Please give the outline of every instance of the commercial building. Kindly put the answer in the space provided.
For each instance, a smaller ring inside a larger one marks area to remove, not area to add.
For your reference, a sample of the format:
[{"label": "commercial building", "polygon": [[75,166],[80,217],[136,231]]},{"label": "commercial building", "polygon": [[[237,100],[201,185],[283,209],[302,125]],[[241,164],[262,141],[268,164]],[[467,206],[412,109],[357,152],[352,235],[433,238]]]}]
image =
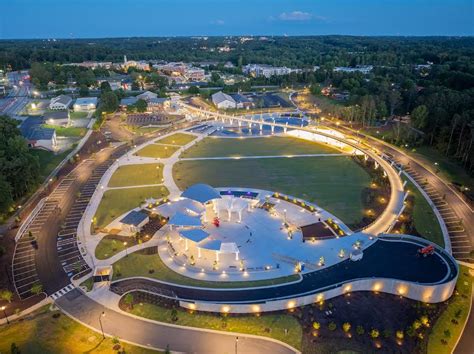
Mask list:
[{"label": "commercial building", "polygon": [[50,100],[49,109],[54,110],[67,110],[70,106],[72,102],[72,98],[70,96],[64,95],[60,95],[56,97],[55,97]]},{"label": "commercial building", "polygon": [[249,64],[243,67],[243,72],[248,75],[254,76],[255,77],[259,77],[263,76],[267,78],[274,76],[287,75],[291,73],[299,73],[303,71],[300,69],[293,69],[286,67],[274,67],[270,65],[258,64]]},{"label": "commercial building", "polygon": [[223,109],[236,108],[237,106],[236,102],[233,97],[220,91],[212,95],[212,101],[215,106],[219,109]]},{"label": "commercial building", "polygon": [[70,122],[70,117],[68,109],[67,111],[60,111],[48,112],[44,113],[44,119],[45,123],[49,125],[60,126],[68,126]]},{"label": "commercial building", "polygon": [[77,99],[73,106],[75,111],[91,111],[96,109],[98,101],[98,97],[83,97]]}]

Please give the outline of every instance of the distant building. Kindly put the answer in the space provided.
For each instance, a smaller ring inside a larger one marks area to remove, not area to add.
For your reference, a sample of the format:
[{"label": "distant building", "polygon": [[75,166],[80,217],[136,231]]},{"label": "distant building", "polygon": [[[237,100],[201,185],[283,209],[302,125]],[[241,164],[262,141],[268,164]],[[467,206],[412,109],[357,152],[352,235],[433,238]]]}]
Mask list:
[{"label": "distant building", "polygon": [[135,105],[138,100],[137,98],[132,96],[133,97],[128,97],[121,99],[120,104],[120,108],[125,109],[129,106]]},{"label": "distant building", "polygon": [[184,75],[187,80],[192,81],[200,81],[204,80],[205,76],[205,70],[200,68],[189,68],[185,71]]},{"label": "distant building", "polygon": [[248,75],[254,76],[255,77],[259,77],[263,76],[269,78],[272,76],[276,76],[287,75],[293,73],[299,73],[303,71],[300,69],[293,69],[286,67],[274,67],[270,65],[258,64],[249,64],[243,67],[243,72]]},{"label": "distant building", "polygon": [[365,75],[370,73],[373,69],[373,66],[371,65],[359,65],[355,67],[335,67],[333,71],[336,72],[343,72],[348,73],[359,72]]},{"label": "distant building", "polygon": [[50,151],[56,151],[58,146],[57,141],[55,129],[50,128],[46,128],[39,126],[33,126],[26,137],[29,147],[33,148],[44,149]]},{"label": "distant building", "polygon": [[141,231],[144,225],[146,225],[149,221],[149,216],[145,212],[132,210],[134,211],[129,212],[124,218],[123,217],[120,221],[122,231],[128,232],[129,233],[134,234]]},{"label": "distant building", "polygon": [[147,101],[147,102],[152,99],[157,98],[158,95],[155,93],[149,91],[145,91],[145,92],[135,97],[138,99],[141,99]]},{"label": "distant building", "polygon": [[170,107],[170,101],[168,98],[156,97],[158,98],[153,98],[148,101],[147,109],[150,113],[151,112],[159,111],[167,109]]},{"label": "distant building", "polygon": [[74,111],[91,111],[96,109],[98,101],[97,97],[84,97],[80,98],[77,98],[77,99],[73,106],[74,107]]},{"label": "distant building", "polygon": [[236,103],[236,108],[246,108],[248,109],[254,106],[254,103],[247,97],[241,94],[234,94],[230,96],[234,99],[234,100]]},{"label": "distant building", "polygon": [[56,97],[55,97],[50,100],[49,108],[52,110],[67,110],[70,106],[72,102],[72,98],[70,96],[64,95],[60,95]]},{"label": "distant building", "polygon": [[221,92],[214,93],[211,98],[214,105],[219,109],[224,109],[235,108],[237,107],[236,102],[231,96],[220,91]]},{"label": "distant building", "polygon": [[60,126],[68,126],[70,122],[70,117],[68,109],[67,111],[60,111],[48,112],[44,113],[44,117],[45,123],[49,125]]},{"label": "distant building", "polygon": [[232,62],[228,61],[224,64],[224,68],[231,69],[231,68],[235,68],[235,66]]}]

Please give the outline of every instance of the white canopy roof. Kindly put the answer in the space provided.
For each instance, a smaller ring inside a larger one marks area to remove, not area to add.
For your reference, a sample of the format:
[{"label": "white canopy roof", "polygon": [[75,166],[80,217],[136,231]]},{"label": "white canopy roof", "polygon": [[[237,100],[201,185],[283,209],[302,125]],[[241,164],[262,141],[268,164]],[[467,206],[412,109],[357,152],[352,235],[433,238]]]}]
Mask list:
[{"label": "white canopy roof", "polygon": [[202,224],[201,220],[199,216],[192,216],[179,212],[178,212],[169,220],[168,224],[170,225],[181,226],[202,226]]},{"label": "white canopy roof", "polygon": [[191,199],[197,201],[201,203],[206,203],[211,200],[221,198],[220,193],[215,189],[209,185],[205,184],[196,184],[191,186],[182,193],[180,197]]},{"label": "white canopy roof", "polygon": [[220,251],[221,247],[222,241],[208,238],[198,243],[197,247],[204,249],[216,251]]},{"label": "white canopy roof", "polygon": [[239,250],[237,244],[233,242],[229,243],[222,243],[221,245],[220,252],[223,253],[239,253]]}]

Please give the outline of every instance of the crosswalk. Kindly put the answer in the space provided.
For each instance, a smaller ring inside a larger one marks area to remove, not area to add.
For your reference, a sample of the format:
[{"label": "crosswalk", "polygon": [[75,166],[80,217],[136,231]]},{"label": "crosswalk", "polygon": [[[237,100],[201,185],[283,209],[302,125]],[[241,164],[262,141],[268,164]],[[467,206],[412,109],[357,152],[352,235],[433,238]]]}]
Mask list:
[{"label": "crosswalk", "polygon": [[75,288],[74,285],[70,284],[65,287],[54,293],[50,296],[53,301],[54,301],[71,291]]}]

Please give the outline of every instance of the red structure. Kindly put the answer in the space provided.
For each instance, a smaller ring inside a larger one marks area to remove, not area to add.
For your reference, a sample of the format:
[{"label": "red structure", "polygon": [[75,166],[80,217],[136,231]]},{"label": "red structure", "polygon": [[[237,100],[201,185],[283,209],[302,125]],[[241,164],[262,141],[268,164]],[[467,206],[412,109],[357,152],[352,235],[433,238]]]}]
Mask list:
[{"label": "red structure", "polygon": [[422,248],[418,250],[418,254],[423,256],[424,257],[434,254],[435,249],[433,245],[429,245],[429,246]]},{"label": "red structure", "polygon": [[217,227],[221,226],[220,225],[220,222],[218,217],[215,217],[213,220],[213,224]]}]

